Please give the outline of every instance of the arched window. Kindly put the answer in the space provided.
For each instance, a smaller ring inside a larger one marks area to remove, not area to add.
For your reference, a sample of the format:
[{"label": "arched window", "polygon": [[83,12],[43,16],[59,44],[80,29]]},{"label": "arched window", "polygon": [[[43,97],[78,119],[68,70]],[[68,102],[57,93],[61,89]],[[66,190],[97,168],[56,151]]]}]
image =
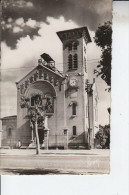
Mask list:
[{"label": "arched window", "polygon": [[73,136],[76,136],[77,134],[76,130],[76,126],[73,126]]},{"label": "arched window", "polygon": [[77,107],[76,103],[73,103],[72,106],[72,115],[76,115],[76,105]]},{"label": "arched window", "polygon": [[68,58],[68,68],[71,69],[72,69],[72,55],[70,54]]},{"label": "arched window", "polygon": [[76,53],[74,56],[74,67],[75,69],[78,68],[78,57]]},{"label": "arched window", "polygon": [[69,43],[68,48],[69,51],[72,51],[72,43]]},{"label": "arched window", "polygon": [[73,44],[73,49],[76,50],[77,50],[77,43],[75,41]]}]

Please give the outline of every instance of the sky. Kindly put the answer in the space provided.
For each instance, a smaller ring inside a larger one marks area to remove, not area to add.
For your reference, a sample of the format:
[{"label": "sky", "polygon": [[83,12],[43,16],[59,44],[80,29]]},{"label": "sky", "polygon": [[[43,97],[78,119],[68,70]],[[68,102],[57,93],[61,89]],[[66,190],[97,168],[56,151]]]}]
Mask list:
[{"label": "sky", "polygon": [[[92,39],[92,43],[89,43],[87,47],[88,59],[88,67],[90,74],[97,65],[101,55],[101,49],[96,46],[93,38],[97,27],[107,21],[111,21],[112,15],[111,13],[112,9],[111,5],[113,1],[109,0],[41,0],[4,0],[2,10],[2,31],[1,54],[1,69],[2,74],[1,97],[1,117],[13,115],[17,114],[17,94],[15,82],[19,80],[24,76],[31,70],[36,66],[39,58],[42,53],[47,53],[54,59],[56,63],[56,67],[60,70],[62,70],[62,65],[63,61],[62,56],[62,44],[56,34],[57,31],[65,30],[85,26],[87,26],[89,30]],[[109,123],[109,118],[108,114],[107,109],[110,105],[110,93],[105,91],[107,87],[104,81],[100,78],[96,78],[97,85],[99,97],[99,123],[102,125]]]}]

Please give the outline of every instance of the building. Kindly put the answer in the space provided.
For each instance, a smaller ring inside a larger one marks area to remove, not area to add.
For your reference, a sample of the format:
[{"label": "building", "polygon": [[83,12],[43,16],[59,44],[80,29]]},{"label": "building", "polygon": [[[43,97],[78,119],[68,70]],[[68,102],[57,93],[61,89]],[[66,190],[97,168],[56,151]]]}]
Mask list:
[{"label": "building", "polygon": [[45,109],[45,121],[46,125],[49,130],[46,137],[44,129],[44,124],[38,124],[38,128],[39,138],[40,143],[43,147],[47,147],[47,143],[50,148],[80,147],[84,147],[86,148],[90,147],[94,148],[94,136],[95,132],[98,127],[98,95],[95,82],[95,79],[93,79],[93,83],[89,84],[88,82],[87,59],[87,45],[91,40],[87,27],[84,27],[75,29],[57,32],[57,34],[63,45],[63,71],[62,73],[57,70],[55,66],[55,62],[49,55],[44,53],[38,61],[38,65],[28,74],[18,82],[16,83],[17,89],[17,123],[16,136],[14,136],[15,144],[20,140],[22,146],[33,146],[36,142],[34,129],[28,117],[28,109],[26,108],[22,109],[20,103],[22,98],[29,98],[29,106],[35,106],[36,100],[40,100],[41,105],[43,105]]},{"label": "building", "polygon": [[17,126],[17,116],[14,115],[14,116],[5,117],[1,119],[2,123],[1,128],[0,132],[1,130],[0,141],[1,139],[0,143],[0,147],[3,146],[8,147],[8,146],[13,148],[16,144],[16,136],[17,130],[16,132]]}]

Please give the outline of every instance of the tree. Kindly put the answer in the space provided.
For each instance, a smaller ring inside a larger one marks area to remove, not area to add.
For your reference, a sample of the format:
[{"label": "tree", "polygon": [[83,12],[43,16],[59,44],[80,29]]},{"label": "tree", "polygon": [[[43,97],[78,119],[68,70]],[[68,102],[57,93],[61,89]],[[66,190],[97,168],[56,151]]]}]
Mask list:
[{"label": "tree", "polygon": [[21,100],[20,104],[21,108],[27,108],[28,110],[28,115],[31,122],[34,127],[36,136],[36,154],[40,154],[40,145],[39,141],[38,128],[38,124],[44,121],[45,113],[44,108],[41,103],[41,97],[38,96],[40,95],[35,95],[34,99],[35,101],[35,102],[34,106],[30,106],[30,99],[23,96],[22,98],[21,96]]},{"label": "tree", "polygon": [[110,148],[110,125],[106,125],[104,126],[100,126],[100,128],[98,132],[97,132],[95,136],[97,140],[98,138],[100,145],[103,149],[106,148]]},{"label": "tree", "polygon": [[102,79],[106,82],[109,87],[109,91],[111,88],[111,53],[112,33],[112,26],[110,21],[106,22],[105,21],[104,25],[99,26],[95,33],[95,35],[94,40],[97,45],[97,46],[101,47],[102,51],[101,60],[100,59],[99,63],[97,67],[97,70],[95,70],[95,74],[96,72],[97,76],[101,76]]}]

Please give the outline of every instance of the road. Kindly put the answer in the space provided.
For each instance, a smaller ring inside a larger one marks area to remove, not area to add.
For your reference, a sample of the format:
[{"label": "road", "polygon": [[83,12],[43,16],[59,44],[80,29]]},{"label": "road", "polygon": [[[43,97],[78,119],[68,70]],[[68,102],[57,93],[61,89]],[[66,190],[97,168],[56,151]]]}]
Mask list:
[{"label": "road", "polygon": [[1,152],[0,159],[0,173],[3,174],[17,174],[24,175],[22,174],[29,175],[36,174],[41,175],[50,174],[79,174],[83,175],[88,174],[104,174],[109,173],[109,152],[105,154],[100,152],[99,153],[83,151],[79,151],[75,152],[71,151],[63,152],[65,151],[51,152],[49,151],[41,153],[39,156],[35,155],[32,151],[28,152],[29,151],[23,151],[16,154],[15,152],[11,154],[5,152]]}]

